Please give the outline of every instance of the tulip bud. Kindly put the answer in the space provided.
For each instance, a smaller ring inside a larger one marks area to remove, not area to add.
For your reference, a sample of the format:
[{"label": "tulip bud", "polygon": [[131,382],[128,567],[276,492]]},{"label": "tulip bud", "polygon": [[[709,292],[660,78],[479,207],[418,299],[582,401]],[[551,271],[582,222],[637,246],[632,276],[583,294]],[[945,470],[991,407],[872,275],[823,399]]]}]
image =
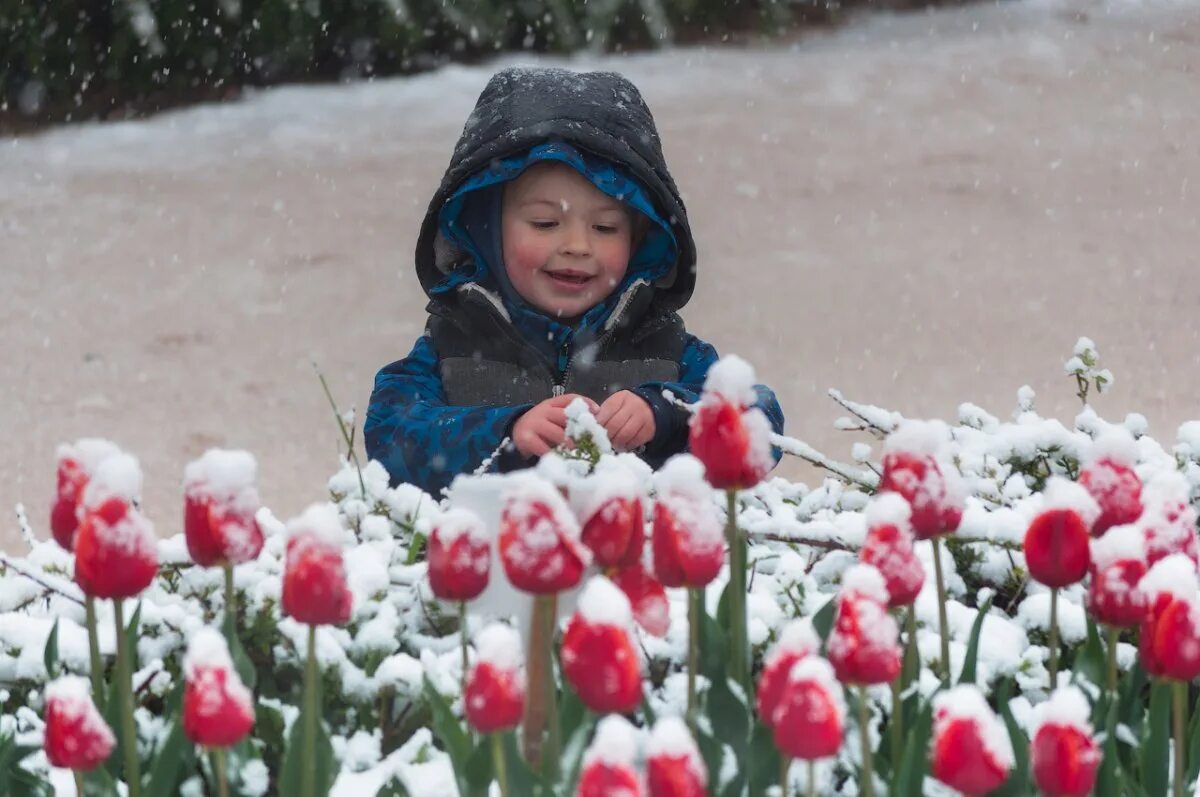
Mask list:
[{"label": "tulip bud", "polygon": [[639,562],[634,565],[623,567],[614,574],[613,579],[616,586],[623,592],[630,602],[636,623],[649,634],[660,637],[666,636],[670,620],[668,599],[663,585],[657,580]]},{"label": "tulip bud", "polygon": [[1146,571],[1143,532],[1135,525],[1113,527],[1103,538],[1094,539],[1091,544],[1092,575],[1086,600],[1088,610],[1098,622],[1115,627],[1137,626],[1144,619],[1148,606],[1146,597],[1138,585]]},{"label": "tulip bud", "polygon": [[669,460],[656,476],[658,498],[655,505],[652,538],[652,551],[655,574],[664,586],[698,588],[707,585],[719,572],[724,561],[724,535],[713,503],[711,489],[703,482],[703,467],[696,458],[681,454]]},{"label": "tulip bud", "polygon": [[119,448],[108,440],[83,438],[70,445],[64,444],[59,446],[57,452],[57,491],[51,514],[51,529],[56,542],[68,552],[74,549],[74,540],[79,524],[79,505],[88,481],[101,462],[109,456],[121,453]]},{"label": "tulip bud", "polygon": [[615,458],[608,458],[601,461],[592,477],[585,481],[587,495],[580,516],[583,520],[581,540],[592,552],[595,564],[604,569],[630,566],[640,561],[645,539],[645,527],[641,493],[637,479],[631,470]]},{"label": "tulip bud", "polygon": [[1003,724],[991,709],[978,689],[970,685],[960,685],[935,696],[931,772],[936,779],[969,797],[976,797],[996,789],[1004,783],[1014,763],[1014,755],[1009,737]]},{"label": "tulip bud", "polygon": [[603,576],[596,576],[589,581],[580,597],[577,611],[569,623],[562,642],[561,655],[563,674],[587,707],[599,713],[621,713],[632,711],[642,700],[642,685],[639,657],[629,635],[632,619],[630,605],[625,595]]},{"label": "tulip bud", "polygon": [[876,567],[884,577],[889,597],[888,604],[889,608],[911,605],[923,587],[925,575],[923,567],[914,550],[912,528],[910,523],[911,509],[906,501],[896,493],[883,493],[876,497],[867,508],[868,535],[860,554],[860,562]]},{"label": "tulip bud", "polygon": [[1200,585],[1192,561],[1183,554],[1173,554],[1155,564],[1138,584],[1148,601],[1148,612],[1142,624],[1139,640],[1139,652],[1143,668],[1152,676],[1181,681],[1190,681],[1200,675]]},{"label": "tulip bud", "polygon": [[636,743],[634,727],[620,715],[609,715],[599,721],[593,741],[585,754],[576,797],[640,797],[643,793],[641,782],[635,769]]},{"label": "tulip bud", "polygon": [[770,442],[771,426],[765,414],[756,407],[755,376],[751,366],[737,356],[725,356],[709,369],[698,408],[689,423],[689,450],[705,465],[705,474],[710,484],[717,489],[743,489],[756,486],[775,464]]},{"label": "tulip bud", "polygon": [[778,640],[765,657],[763,671],[759,680],[757,692],[757,708],[761,721],[769,727],[774,727],[774,715],[795,663],[815,653],[820,649],[820,640],[812,626],[809,618],[790,621],[781,631]]},{"label": "tulip bud", "polygon": [[288,539],[282,589],[282,608],[285,615],[307,625],[341,625],[350,619],[352,607],[352,595],[347,583],[342,551],[345,534],[333,504],[313,504],[300,516],[288,523]]},{"label": "tulip bud", "polygon": [[86,680],[74,676],[64,676],[46,686],[45,728],[44,747],[47,758],[51,765],[81,772],[93,770],[108,759],[116,743],[115,736],[93,703]]},{"label": "tulip bud", "polygon": [[513,485],[504,496],[499,539],[500,556],[510,582],[520,590],[534,594],[554,594],[577,585],[584,569],[591,561],[591,554],[579,541],[580,530],[576,521],[561,495],[548,482],[529,474],[513,477]]},{"label": "tulip bud", "polygon": [[1081,581],[1087,573],[1090,562],[1090,529],[1100,510],[1087,492],[1077,484],[1060,477],[1051,477],[1045,491],[1045,508],[1031,521],[1024,538],[1023,547],[1030,576],[1040,583],[1053,588],[1059,588]]},{"label": "tulip bud", "polygon": [[883,576],[873,567],[861,564],[850,567],[843,575],[841,592],[838,597],[835,622],[827,641],[827,655],[840,681],[847,684],[864,685],[890,682],[896,678],[902,668],[898,626],[886,609],[888,594]]},{"label": "tulip bud", "polygon": [[430,586],[435,596],[444,601],[469,601],[479,596],[488,585],[491,556],[491,541],[482,520],[472,512],[462,509],[451,509],[441,515],[428,539],[427,557]]},{"label": "tulip bud", "polygon": [[659,720],[654,726],[648,746],[646,772],[650,797],[704,797],[707,792],[708,773],[694,741],[683,721],[674,717],[667,717]]},{"label": "tulip bud", "polygon": [[842,695],[842,688],[835,679],[833,670],[827,661],[816,656],[809,656],[797,662],[791,669],[773,716],[773,728],[776,745],[787,757],[810,760],[834,756],[841,745],[846,710]]},{"label": "tulip bud", "polygon": [[1189,503],[1190,488],[1181,473],[1174,471],[1159,471],[1147,485],[1143,496],[1145,509],[1138,523],[1144,528],[1146,547],[1147,566],[1151,567],[1162,559],[1176,553],[1185,554],[1196,566],[1200,566],[1200,544],[1197,537],[1196,524],[1196,511]]},{"label": "tulip bud", "polygon": [[190,556],[199,566],[235,565],[257,559],[263,545],[263,533],[254,517],[261,504],[255,485],[257,466],[254,456],[244,451],[210,449],[200,458],[188,464],[185,470],[184,492],[185,496],[184,532]]},{"label": "tulip bud", "polygon": [[1055,691],[1048,700],[1035,707],[1031,727],[1031,743],[1030,754],[1032,774],[1040,791],[1049,797],[1087,797],[1092,791],[1102,757],[1089,720],[1090,708],[1084,694],[1075,687],[1064,687]]},{"label": "tulip bud", "polygon": [[1079,476],[1079,482],[1089,493],[1100,507],[1100,513],[1092,527],[1092,533],[1096,536],[1101,536],[1111,527],[1135,522],[1142,513],[1142,482],[1132,467],[1137,458],[1136,444],[1126,430],[1115,427],[1097,438],[1093,448],[1091,462],[1084,467]]},{"label": "tulip bud", "polygon": [[184,660],[185,690],[183,702],[183,727],[186,734],[194,743],[207,747],[233,747],[249,734],[255,719],[253,698],[235,670],[224,638],[217,631],[205,627],[193,636]]},{"label": "tulip bud", "polygon": [[136,596],[151,584],[157,572],[157,539],[152,525],[131,503],[141,489],[141,472],[134,458],[126,454],[116,454],[103,460],[90,480],[82,498],[82,519],[75,541],[75,579],[85,594],[95,598],[110,599],[124,599]]},{"label": "tulip bud", "polygon": [[897,492],[910,504],[912,529],[917,539],[923,540],[954,532],[961,522],[965,496],[961,480],[947,454],[949,433],[944,425],[937,422],[906,421],[887,438],[879,492]]},{"label": "tulip bud", "polygon": [[464,709],[467,720],[478,732],[487,733],[513,728],[520,722],[524,708],[525,692],[522,649],[519,637],[513,629],[501,623],[493,623],[480,632],[475,641],[476,659],[468,674],[464,697]]}]

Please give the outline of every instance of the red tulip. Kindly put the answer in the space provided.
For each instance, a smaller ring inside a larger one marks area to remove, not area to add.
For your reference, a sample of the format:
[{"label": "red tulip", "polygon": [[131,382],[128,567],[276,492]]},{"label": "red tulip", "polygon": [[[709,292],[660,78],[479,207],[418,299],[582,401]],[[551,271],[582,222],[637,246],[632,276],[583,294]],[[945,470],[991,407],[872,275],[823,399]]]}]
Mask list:
[{"label": "red tulip", "polygon": [[636,748],[633,727],[620,715],[608,715],[598,722],[595,736],[585,756],[576,797],[640,797],[643,793],[641,781],[634,767]]},{"label": "red tulip", "polygon": [[104,459],[120,452],[119,448],[106,440],[85,438],[70,445],[60,445],[57,451],[57,491],[51,514],[51,529],[56,542],[67,551],[73,550],[75,536],[79,523],[79,505],[88,481],[95,470]]},{"label": "red tulip", "polygon": [[875,498],[867,512],[868,534],[860,554],[860,562],[876,567],[884,577],[889,597],[887,605],[891,608],[912,605],[924,584],[925,572],[913,548],[913,536],[910,523],[911,509],[906,501],[894,493],[884,493]]},{"label": "red tulip", "polygon": [[683,721],[677,718],[670,717],[659,720],[653,728],[647,751],[646,775],[650,797],[704,797],[707,793],[707,771],[696,745]]},{"label": "red tulip", "polygon": [[263,533],[254,517],[261,504],[254,483],[258,465],[248,452],[211,449],[186,467],[184,484],[185,500],[184,532],[190,556],[201,567],[239,564],[257,559],[263,545]]},{"label": "red tulip", "polygon": [[672,458],[657,475],[658,498],[654,508],[652,539],[652,555],[655,574],[665,587],[704,587],[717,576],[724,561],[724,535],[712,499],[712,492],[703,481],[703,468],[696,458],[684,455]]},{"label": "red tulip", "polygon": [[249,733],[254,723],[254,705],[251,693],[243,684],[234,668],[225,640],[218,631],[205,627],[192,638],[184,661],[185,691],[183,701],[183,726],[186,736],[196,744],[207,747],[232,747],[241,742]]},{"label": "red tulip", "polygon": [[580,581],[584,569],[591,561],[591,554],[579,541],[579,527],[561,495],[548,483],[532,475],[521,477],[504,499],[499,537],[500,556],[510,582],[520,590],[534,594],[554,594],[574,586]]},{"label": "red tulip", "polygon": [[778,640],[765,657],[763,671],[760,677],[756,696],[758,713],[762,722],[769,727],[774,727],[774,716],[794,665],[804,658],[817,652],[820,647],[820,640],[808,619],[790,621],[781,631]]},{"label": "red tulip", "polygon": [[1139,585],[1147,597],[1149,608],[1141,627],[1139,642],[1139,652],[1143,667],[1152,676],[1188,682],[1200,675],[1200,587],[1193,564],[1184,554],[1174,554],[1160,561],[1151,568]]},{"label": "red tulip", "polygon": [[1035,707],[1030,754],[1032,774],[1040,791],[1050,797],[1085,797],[1091,793],[1101,759],[1100,750],[1092,735],[1092,728],[1089,720],[1090,708],[1084,695],[1075,686],[1058,689],[1049,700]]},{"label": "red tulip", "polygon": [[934,698],[934,721],[931,772],[936,779],[970,797],[985,794],[1003,785],[1015,761],[1009,738],[1005,728],[976,687],[968,685],[960,685]]},{"label": "red tulip", "polygon": [[753,406],[758,401],[754,390],[755,376],[750,364],[735,356],[727,356],[711,367],[706,378],[699,406],[689,423],[689,450],[704,464],[706,477],[711,485],[718,489],[743,489],[756,486],[775,464],[770,442],[771,425],[761,410]]},{"label": "red tulip", "polygon": [[827,661],[816,656],[808,656],[793,666],[773,716],[774,739],[778,748],[788,757],[809,760],[834,756],[841,746],[845,713],[841,687],[834,678],[834,672]]},{"label": "red tulip", "polygon": [[87,596],[105,599],[125,599],[138,595],[152,583],[157,572],[156,538],[152,524],[124,499],[116,496],[105,499],[98,507],[86,509],[75,542],[75,580]]},{"label": "red tulip", "polygon": [[57,679],[46,687],[44,750],[51,765],[78,771],[91,771],[108,759],[116,743],[115,736],[93,703],[87,681],[74,675]]},{"label": "red tulip", "polygon": [[475,514],[463,509],[451,509],[442,514],[428,539],[427,557],[430,586],[435,596],[444,601],[469,601],[479,596],[488,585],[491,556],[491,543],[482,520]]},{"label": "red tulip", "polygon": [[642,700],[642,683],[639,657],[628,633],[632,621],[630,604],[623,593],[604,577],[596,576],[589,581],[580,598],[578,610],[569,623],[562,642],[561,657],[563,674],[587,707],[599,713],[621,713],[632,711]]},{"label": "red tulip", "polygon": [[1151,567],[1162,559],[1176,553],[1185,554],[1196,566],[1200,567],[1200,545],[1197,538],[1195,509],[1189,503],[1189,487],[1181,474],[1176,471],[1159,472],[1147,485],[1143,498],[1145,507],[1138,524],[1144,527],[1147,564]]},{"label": "red tulip", "polygon": [[609,459],[603,461],[592,478],[584,482],[592,488],[580,516],[583,520],[581,540],[594,554],[594,564],[605,569],[629,566],[637,563],[641,557],[645,539],[644,515],[637,478],[626,466]]},{"label": "red tulip", "polygon": [[898,638],[898,627],[886,608],[888,594],[883,577],[876,569],[868,565],[854,565],[843,576],[843,587],[838,597],[835,623],[827,640],[827,655],[840,681],[847,684],[864,685],[890,682],[899,675],[901,664],[901,651]]},{"label": "red tulip", "polygon": [[1107,433],[1097,440],[1093,461],[1082,469],[1078,481],[1091,495],[1100,507],[1100,513],[1092,528],[1093,535],[1102,536],[1110,527],[1132,523],[1142,514],[1142,483],[1132,466],[1136,459],[1136,449],[1128,433],[1122,430]]},{"label": "red tulip", "polygon": [[670,620],[668,599],[663,585],[639,563],[622,568],[613,575],[613,582],[627,597],[631,605],[635,621],[649,634],[660,637],[666,636]]},{"label": "red tulip", "polygon": [[486,733],[513,728],[520,722],[524,708],[525,689],[520,640],[514,630],[500,623],[495,623],[481,631],[475,642],[477,658],[468,674],[464,698],[465,715],[469,723],[479,732]]},{"label": "red tulip", "polygon": [[941,424],[907,421],[887,439],[879,492],[897,492],[910,504],[912,529],[917,538],[923,540],[954,532],[961,522],[964,498],[959,477],[952,465],[945,464],[941,451],[949,436]]},{"label": "red tulip", "polygon": [[1139,625],[1145,617],[1148,604],[1146,597],[1138,585],[1147,571],[1142,533],[1136,526],[1121,526],[1113,529],[1102,538],[1094,540],[1091,545],[1092,574],[1086,601],[1088,610],[1098,622],[1115,627],[1129,627]]},{"label": "red tulip", "polygon": [[1033,519],[1024,538],[1023,548],[1030,576],[1038,582],[1050,587],[1061,587],[1076,583],[1085,577],[1090,563],[1088,526],[1077,512],[1069,509],[1052,509],[1041,512]]},{"label": "red tulip", "polygon": [[349,620],[352,608],[352,596],[347,583],[342,551],[344,531],[332,504],[313,504],[304,514],[290,522],[282,591],[282,608],[285,615],[307,625],[341,625]]}]

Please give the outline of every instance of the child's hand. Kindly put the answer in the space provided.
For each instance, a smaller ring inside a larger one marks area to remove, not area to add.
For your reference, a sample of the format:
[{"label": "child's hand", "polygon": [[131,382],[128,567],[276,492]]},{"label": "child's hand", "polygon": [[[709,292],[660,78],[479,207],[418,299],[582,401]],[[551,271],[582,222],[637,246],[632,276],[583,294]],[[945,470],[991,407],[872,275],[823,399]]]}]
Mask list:
[{"label": "child's hand", "polygon": [[617,450],[628,451],[639,448],[652,440],[656,430],[654,415],[649,403],[632,391],[624,390],[613,394],[600,407],[595,420],[607,431],[611,443]]},{"label": "child's hand", "polygon": [[565,409],[574,399],[584,399],[593,413],[598,412],[599,407],[592,399],[576,394],[566,394],[542,401],[524,413],[513,426],[513,442],[521,454],[526,457],[541,456],[564,442],[567,421]]}]

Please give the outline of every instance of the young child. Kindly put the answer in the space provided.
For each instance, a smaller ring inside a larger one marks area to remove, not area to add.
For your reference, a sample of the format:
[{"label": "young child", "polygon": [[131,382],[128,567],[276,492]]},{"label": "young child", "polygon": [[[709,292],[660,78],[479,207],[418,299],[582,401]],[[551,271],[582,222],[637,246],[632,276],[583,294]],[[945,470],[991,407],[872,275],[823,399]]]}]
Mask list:
[{"label": "young child", "polygon": [[[416,250],[416,272],[430,300],[427,328],[409,355],[378,372],[365,423],[366,453],[386,466],[393,483],[409,482],[436,495],[455,475],[476,470],[509,437],[511,441],[491,463],[500,472],[526,466],[564,441],[567,405],[578,396],[586,399],[617,450],[635,451],[654,467],[687,447],[687,412],[664,397],[664,389],[688,404],[697,400],[708,369],[719,358],[712,346],[687,333],[677,312],[690,298],[696,278],[696,252],[682,200],[665,164],[654,120],[635,86],[619,74],[543,68],[509,68],[494,75],[477,101],[423,222]],[[784,417],[771,390],[759,385],[759,404],[778,433]]]}]

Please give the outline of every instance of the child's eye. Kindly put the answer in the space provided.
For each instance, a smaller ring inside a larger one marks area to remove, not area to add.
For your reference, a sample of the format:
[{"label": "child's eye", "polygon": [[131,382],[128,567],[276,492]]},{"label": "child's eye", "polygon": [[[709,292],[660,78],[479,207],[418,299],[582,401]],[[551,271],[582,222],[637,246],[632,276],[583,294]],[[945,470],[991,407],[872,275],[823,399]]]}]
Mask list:
[{"label": "child's eye", "polygon": [[542,230],[547,230],[552,229],[557,226],[557,222],[552,220],[537,220],[529,222],[535,229]]},{"label": "child's eye", "polygon": [[619,229],[615,226],[611,225],[595,225],[594,228],[598,232],[606,234],[616,233]]}]

